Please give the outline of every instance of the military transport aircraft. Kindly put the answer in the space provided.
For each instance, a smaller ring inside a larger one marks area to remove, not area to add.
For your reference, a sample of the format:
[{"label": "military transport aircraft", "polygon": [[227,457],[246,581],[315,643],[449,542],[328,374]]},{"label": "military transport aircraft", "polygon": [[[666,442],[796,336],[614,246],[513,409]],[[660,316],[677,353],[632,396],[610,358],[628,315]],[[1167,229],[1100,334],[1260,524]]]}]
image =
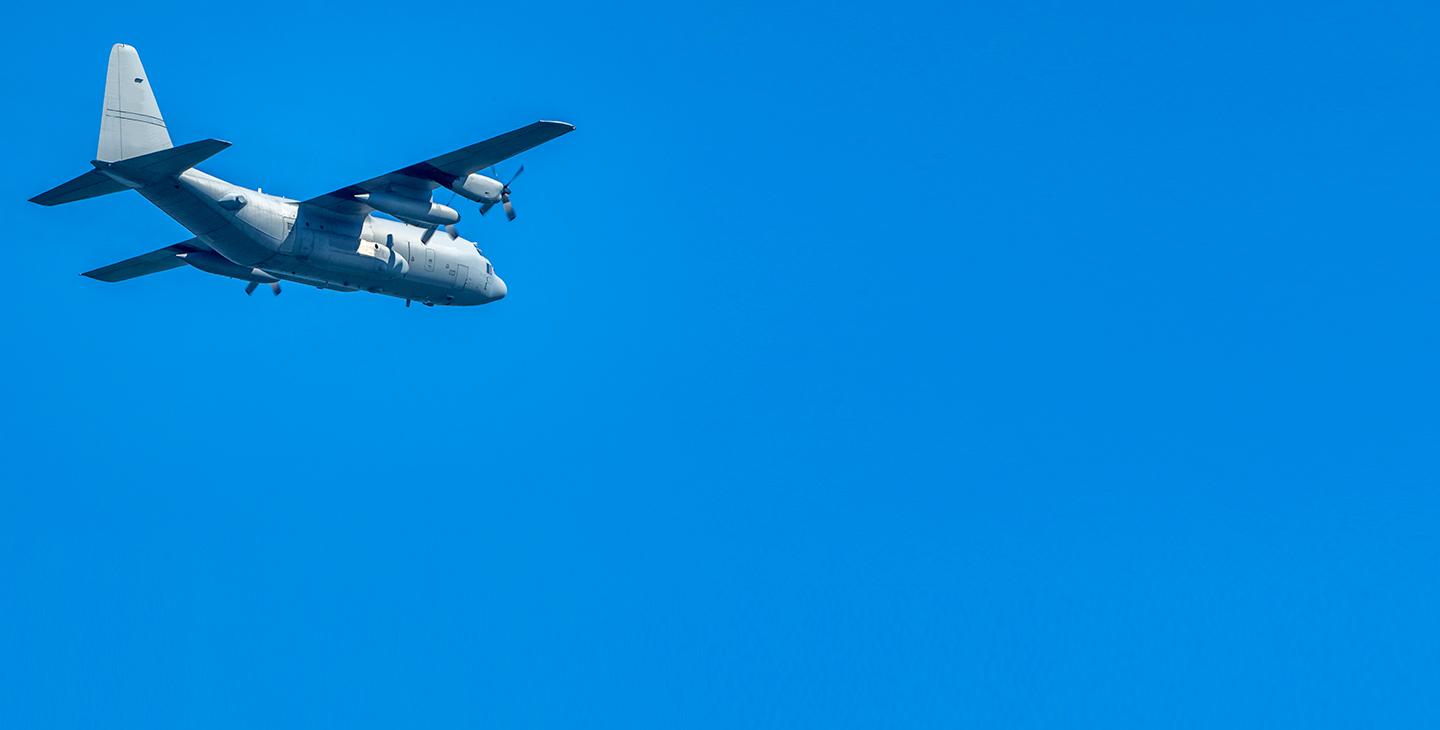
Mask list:
[{"label": "military transport aircraft", "polygon": [[[134,47],[117,43],[110,53],[97,158],[91,171],[31,199],[48,207],[132,188],[194,234],[193,238],[83,274],[100,281],[115,282],[187,265],[205,272],[247,281],[246,294],[267,283],[278,296],[281,279],[338,291],[368,291],[432,305],[478,305],[504,298],[507,287],[474,243],[461,237],[455,227],[461,216],[455,209],[432,201],[433,190],[444,188],[479,204],[482,215],[498,203],[511,221],[515,218],[510,185],[523,166],[503,184],[493,174],[495,164],[575,129],[565,122],[541,121],[449,153],[302,202],[237,186],[193,168],[230,145],[212,138],[173,147],[146,72]],[[491,177],[477,173],[491,167]]]}]

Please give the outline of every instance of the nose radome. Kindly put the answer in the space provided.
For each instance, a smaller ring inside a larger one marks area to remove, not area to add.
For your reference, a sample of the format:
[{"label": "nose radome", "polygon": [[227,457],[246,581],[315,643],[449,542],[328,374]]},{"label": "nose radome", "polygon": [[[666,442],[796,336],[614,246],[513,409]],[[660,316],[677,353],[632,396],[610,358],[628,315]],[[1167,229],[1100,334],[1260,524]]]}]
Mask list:
[{"label": "nose radome", "polygon": [[508,291],[507,287],[504,281],[497,275],[492,274],[489,278],[487,285],[486,294],[492,301],[502,299],[507,295]]}]

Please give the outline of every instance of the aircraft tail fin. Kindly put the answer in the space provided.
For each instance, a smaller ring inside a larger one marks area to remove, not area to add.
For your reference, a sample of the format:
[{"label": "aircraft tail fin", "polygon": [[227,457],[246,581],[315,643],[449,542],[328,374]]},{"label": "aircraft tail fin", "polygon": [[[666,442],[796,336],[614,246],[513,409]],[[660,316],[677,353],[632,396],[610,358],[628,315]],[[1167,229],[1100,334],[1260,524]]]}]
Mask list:
[{"label": "aircraft tail fin", "polygon": [[31,199],[34,203],[50,206],[91,198],[139,186],[159,173],[178,174],[228,145],[213,139],[174,148],[148,79],[136,49],[123,43],[112,46],[108,64],[96,168]]},{"label": "aircraft tail fin", "polygon": [[124,44],[115,44],[109,57],[97,159],[106,162],[115,162],[170,148],[172,144],[148,77],[134,48]]}]

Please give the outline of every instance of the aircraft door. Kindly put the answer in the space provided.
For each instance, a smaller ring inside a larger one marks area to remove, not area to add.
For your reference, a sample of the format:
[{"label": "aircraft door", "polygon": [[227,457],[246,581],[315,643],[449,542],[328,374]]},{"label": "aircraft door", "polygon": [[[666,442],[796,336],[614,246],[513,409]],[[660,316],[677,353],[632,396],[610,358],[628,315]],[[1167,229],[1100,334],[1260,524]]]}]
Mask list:
[{"label": "aircraft door", "polygon": [[468,279],[469,273],[469,267],[465,265],[458,265],[457,269],[456,284],[456,289],[464,289]]}]

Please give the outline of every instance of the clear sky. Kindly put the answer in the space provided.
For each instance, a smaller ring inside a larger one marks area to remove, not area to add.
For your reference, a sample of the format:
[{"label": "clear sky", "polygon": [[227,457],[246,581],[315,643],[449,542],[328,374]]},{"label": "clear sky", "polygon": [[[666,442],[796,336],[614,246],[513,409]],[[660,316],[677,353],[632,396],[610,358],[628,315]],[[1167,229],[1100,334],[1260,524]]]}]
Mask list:
[{"label": "clear sky", "polygon": [[[1440,723],[1440,501],[1437,491],[1440,232],[1440,15],[1433,3],[897,3],[20,4],[9,8],[0,212],[8,233],[0,366],[0,725],[16,728],[793,728],[1434,726]],[[405,308],[399,300],[289,286],[279,299],[187,268],[121,284],[91,282],[77,273],[189,237],[133,193],[45,210],[24,199],[85,170],[95,151],[107,51],[114,41],[138,46],[176,142],[217,136],[235,145],[201,167],[234,182],[305,198],[543,118],[573,121],[579,131],[524,155],[515,224],[461,210],[511,290],[506,301],[473,309]]]}]

